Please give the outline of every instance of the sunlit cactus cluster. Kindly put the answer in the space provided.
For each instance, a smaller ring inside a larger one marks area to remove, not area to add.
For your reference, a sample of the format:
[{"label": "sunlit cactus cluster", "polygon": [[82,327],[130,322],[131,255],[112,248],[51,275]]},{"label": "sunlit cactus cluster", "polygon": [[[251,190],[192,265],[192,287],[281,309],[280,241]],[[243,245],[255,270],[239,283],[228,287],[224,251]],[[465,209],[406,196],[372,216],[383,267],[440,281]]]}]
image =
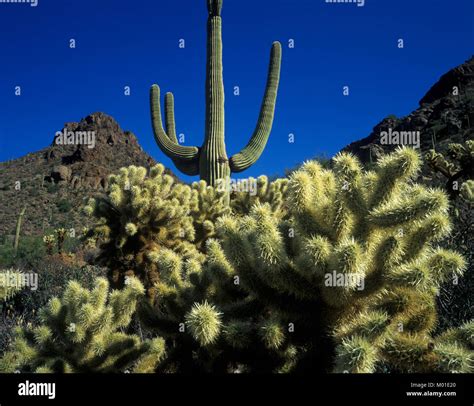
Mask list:
[{"label": "sunlit cactus cluster", "polygon": [[215,223],[217,219],[226,214],[230,214],[231,210],[229,203],[229,192],[226,190],[221,190],[218,188],[210,186],[203,180],[192,184],[193,191],[197,192],[198,200],[198,205],[196,209],[192,211],[191,215],[193,219],[193,223],[195,230],[195,243],[201,250],[207,239],[215,236]]},{"label": "sunlit cactus cluster", "polygon": [[110,292],[108,282],[104,279],[97,279],[95,288],[91,290],[84,289],[76,282],[70,282],[61,299],[53,297],[46,307],[41,310],[41,325],[18,329],[11,351],[7,353],[0,360],[0,369],[4,372],[70,373],[103,372],[122,372],[128,370],[139,372],[153,372],[165,353],[164,341],[159,338],[143,341],[137,336],[124,333],[123,329],[129,325],[138,301],[144,294],[144,288],[138,280],[130,278],[125,289]]},{"label": "sunlit cactus cluster", "polygon": [[[136,137],[103,113],[95,113],[76,123],[67,123],[49,148],[3,164],[4,175],[0,186],[6,206],[0,245],[0,373],[28,374],[18,388],[18,396],[45,396],[46,385],[55,391],[55,383],[29,382],[29,374],[66,373],[222,375],[227,374],[290,374],[312,376],[336,374],[474,374],[473,263],[474,237],[474,143],[468,106],[473,60],[450,71],[421,99],[419,109],[404,118],[388,115],[367,138],[350,144],[332,158],[323,155],[286,170],[283,177],[234,177],[255,165],[265,151],[273,127],[279,90],[283,48],[279,41],[262,45],[270,48],[267,78],[253,132],[230,143],[240,149],[231,154],[227,144],[223,52],[223,0],[207,0],[207,32],[202,141],[195,145],[183,145],[196,138],[179,133],[175,115],[175,96],[170,91],[163,95],[160,86],[152,84],[149,94],[151,128],[157,147],[179,172],[193,179],[179,179],[161,163],[145,168],[154,160],[140,148]],[[447,379],[435,388],[421,375],[398,394],[428,398],[465,395]],[[246,82],[247,73],[233,79],[234,100],[251,97],[256,87]],[[292,73],[304,50],[284,26],[285,47],[293,58]],[[250,45],[241,58],[246,71],[259,68]],[[253,4],[245,8],[259,25],[269,24],[273,15],[260,16]],[[196,40],[179,38],[179,54],[197,56],[185,48]],[[295,14],[298,6],[286,1],[279,9]],[[282,162],[281,171],[290,161],[284,156],[270,156],[269,160]],[[311,90],[304,71],[298,81]],[[287,87],[285,94],[296,101],[297,94]],[[361,1],[325,1],[329,3],[365,3]],[[22,87],[9,84],[19,97]],[[75,210],[78,199],[83,201],[82,211]],[[343,86],[342,95],[349,96],[349,86]],[[131,86],[124,86],[124,95],[130,96]],[[159,401],[161,389],[157,384],[155,400]],[[431,133],[432,151],[425,148]],[[294,134],[288,134],[289,145],[294,143]],[[282,144],[273,153],[282,155]],[[244,7],[236,0],[233,7]]]},{"label": "sunlit cactus cluster", "polygon": [[[107,281],[99,279],[95,290],[89,291],[72,282],[61,300],[54,298],[42,313],[42,325],[20,329],[12,351],[3,358],[1,368],[34,371],[120,371],[124,370],[192,373],[281,372],[334,372],[338,373],[405,372],[474,372],[473,321],[441,332],[438,328],[436,299],[441,285],[463,274],[467,261],[455,251],[441,246],[441,242],[450,234],[449,199],[445,191],[416,184],[422,162],[417,151],[404,147],[384,157],[369,171],[352,155],[339,153],[327,167],[309,160],[287,178],[271,182],[264,176],[254,180],[256,193],[221,190],[202,181],[188,185],[177,182],[160,164],[148,170],[131,166],[111,177],[106,195],[89,201],[85,209],[97,222],[85,235],[98,240],[101,260],[109,270],[109,283],[120,290],[110,292]],[[140,336],[122,333],[133,317],[140,327]],[[67,358],[63,350],[74,344],[77,348]],[[107,341],[114,339],[127,341],[129,347]],[[108,354],[108,345],[121,351]]]},{"label": "sunlit cactus cluster", "polygon": [[270,181],[267,176],[263,175],[256,178],[258,179],[250,178],[246,179],[247,182],[254,185],[255,190],[247,191],[235,191],[232,195],[231,203],[234,213],[239,214],[247,214],[255,203],[268,203],[275,216],[282,217],[286,215],[287,211],[285,203],[288,186],[288,179],[284,178],[280,178],[273,181]]},{"label": "sunlit cactus cluster", "polygon": [[196,248],[192,243],[196,237],[191,213],[197,209],[199,204],[198,193],[186,185],[176,182],[172,176],[164,173],[164,165],[157,165],[151,169],[148,177],[145,168],[134,167],[122,168],[118,175],[110,177],[108,196],[90,200],[84,211],[96,217],[98,221],[95,227],[88,233],[102,240],[102,262],[110,269],[112,281],[118,285],[123,285],[125,276],[138,276],[148,289],[159,279],[156,259],[162,249],[170,249],[191,256],[196,255]]},{"label": "sunlit cactus cluster", "polygon": [[[420,169],[420,160],[416,152],[410,149],[401,149],[382,159],[374,171],[364,171],[357,159],[347,154],[340,154],[334,160],[334,170],[323,169],[317,162],[308,162],[290,177],[287,200],[290,213],[289,220],[277,220],[268,204],[255,204],[248,215],[240,218],[225,215],[218,223],[218,231],[221,241],[209,242],[213,246],[206,264],[215,278],[220,278],[229,295],[237,287],[231,283],[232,278],[239,277],[238,289],[248,293],[240,297],[242,307],[257,300],[260,311],[247,318],[232,320],[233,312],[227,314],[222,304],[222,336],[229,344],[247,343],[255,347],[254,339],[259,336],[268,348],[279,348],[283,363],[307,365],[314,360],[319,360],[319,368],[340,372],[373,372],[385,362],[395,371],[409,372],[434,371],[469,372],[472,367],[472,341],[459,339],[454,343],[444,336],[432,336],[436,326],[436,293],[441,283],[463,273],[465,260],[454,251],[438,248],[435,244],[449,233],[448,199],[443,191],[423,187],[412,182]],[[239,293],[235,292],[233,304],[226,303],[235,309],[239,306]],[[463,363],[454,360],[464,353]],[[271,328],[263,328],[264,323],[271,323]]]}]

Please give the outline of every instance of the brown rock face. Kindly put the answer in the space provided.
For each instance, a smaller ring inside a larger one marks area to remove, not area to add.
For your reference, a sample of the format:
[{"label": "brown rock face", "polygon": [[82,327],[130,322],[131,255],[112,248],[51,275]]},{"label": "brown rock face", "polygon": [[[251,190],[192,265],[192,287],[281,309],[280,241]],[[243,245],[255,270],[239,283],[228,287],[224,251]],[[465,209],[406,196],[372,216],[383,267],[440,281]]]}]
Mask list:
[{"label": "brown rock face", "polygon": [[51,173],[51,180],[57,183],[62,182],[67,182],[70,180],[71,176],[71,170],[68,166],[62,165],[56,165],[58,166],[54,166]]},{"label": "brown rock face", "polygon": [[[12,161],[0,163],[0,200],[2,204],[2,214],[0,218],[0,236],[13,234],[17,216],[26,201],[27,207],[22,228],[22,234],[41,234],[50,227],[73,227],[79,230],[86,226],[88,220],[80,211],[84,204],[84,199],[104,192],[108,185],[108,176],[125,166],[135,165],[149,168],[156,163],[140,146],[135,136],[131,132],[123,131],[113,118],[103,113],[94,113],[77,122],[66,123],[61,131],[56,132],[51,146]],[[19,190],[16,182],[20,182]]]},{"label": "brown rock face", "polygon": [[78,122],[66,123],[63,129],[56,133],[51,147],[45,152],[46,160],[50,163],[59,161],[61,165],[55,165],[46,180],[54,183],[65,182],[76,191],[82,188],[97,190],[103,190],[107,184],[107,179],[111,172],[123,166],[134,165],[149,167],[155,163],[140,147],[136,138],[131,132],[123,131],[113,118],[103,113],[95,113]]}]

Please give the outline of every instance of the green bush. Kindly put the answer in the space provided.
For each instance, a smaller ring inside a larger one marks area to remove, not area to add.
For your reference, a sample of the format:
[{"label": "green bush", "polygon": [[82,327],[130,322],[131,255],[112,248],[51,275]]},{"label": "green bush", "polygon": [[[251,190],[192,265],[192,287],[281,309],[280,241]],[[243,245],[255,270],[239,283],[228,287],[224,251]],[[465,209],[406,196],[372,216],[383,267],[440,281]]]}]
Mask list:
[{"label": "green bush", "polygon": [[59,190],[60,189],[58,184],[52,183],[47,183],[46,188],[48,192],[49,193],[54,194],[58,192]]},{"label": "green bush", "polygon": [[57,209],[58,207],[59,212],[63,213],[67,213],[68,212],[72,209],[72,205],[69,200],[65,199],[61,199],[56,203]]},{"label": "green bush", "polygon": [[45,249],[41,238],[36,236],[23,236],[20,240],[17,255],[14,255],[13,243],[10,244],[7,239],[4,244],[0,245],[0,267],[18,267],[22,268],[27,267],[33,267],[45,256]]}]

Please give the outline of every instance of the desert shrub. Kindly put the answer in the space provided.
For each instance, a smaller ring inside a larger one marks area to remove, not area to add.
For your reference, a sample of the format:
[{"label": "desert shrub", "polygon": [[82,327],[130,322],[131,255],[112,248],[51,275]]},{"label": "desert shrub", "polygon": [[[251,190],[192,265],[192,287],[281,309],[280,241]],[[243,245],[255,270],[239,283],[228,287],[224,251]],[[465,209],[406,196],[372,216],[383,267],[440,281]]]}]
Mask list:
[{"label": "desert shrub", "polygon": [[41,237],[33,236],[22,236],[19,242],[19,247],[16,257],[15,255],[12,243],[7,242],[4,244],[0,245],[0,266],[3,267],[13,267],[11,266],[22,268],[34,267],[36,263],[44,257],[45,251]]},{"label": "desert shrub", "polygon": [[56,203],[57,209],[58,207],[59,212],[63,213],[67,213],[68,212],[72,209],[72,205],[68,199],[61,199]]},{"label": "desert shrub", "polygon": [[53,182],[49,182],[45,184],[47,185],[46,186],[47,192],[51,194],[55,194],[59,191],[60,187],[59,185]]},{"label": "desert shrub", "polygon": [[22,315],[30,322],[37,323],[37,312],[41,307],[45,306],[51,297],[62,295],[66,286],[70,280],[76,280],[83,286],[90,289],[96,277],[105,275],[105,271],[101,268],[94,266],[87,265],[81,266],[74,263],[74,259],[68,261],[67,257],[59,256],[52,256],[37,263],[36,267],[31,269],[31,272],[36,272],[38,275],[38,286],[37,290],[33,291],[29,289],[25,289],[15,296],[14,305],[15,311]]}]

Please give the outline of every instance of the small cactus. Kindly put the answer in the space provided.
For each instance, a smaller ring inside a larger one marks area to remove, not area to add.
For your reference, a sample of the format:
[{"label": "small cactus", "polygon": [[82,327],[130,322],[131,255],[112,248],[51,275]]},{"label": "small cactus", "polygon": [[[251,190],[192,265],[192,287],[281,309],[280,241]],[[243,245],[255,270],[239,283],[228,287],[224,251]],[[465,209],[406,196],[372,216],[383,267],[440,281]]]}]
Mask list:
[{"label": "small cactus", "polygon": [[463,183],[461,187],[460,192],[461,195],[464,200],[472,204],[474,204],[474,179],[470,179]]},{"label": "small cactus", "polygon": [[447,179],[446,186],[446,190],[452,199],[456,198],[460,193],[462,182],[468,180],[474,180],[474,140],[466,140],[463,144],[455,143],[449,144],[446,154],[439,153],[434,150],[430,150],[425,156],[426,161],[433,171],[441,174]]},{"label": "small cactus", "polygon": [[57,246],[58,253],[61,254],[63,253],[63,250],[67,232],[67,230],[63,228],[59,228],[59,229],[54,230],[56,238]]},{"label": "small cactus", "polygon": [[47,254],[50,255],[52,255],[54,250],[56,239],[55,235],[51,234],[52,235],[47,235],[43,236],[43,242],[45,245]]}]

